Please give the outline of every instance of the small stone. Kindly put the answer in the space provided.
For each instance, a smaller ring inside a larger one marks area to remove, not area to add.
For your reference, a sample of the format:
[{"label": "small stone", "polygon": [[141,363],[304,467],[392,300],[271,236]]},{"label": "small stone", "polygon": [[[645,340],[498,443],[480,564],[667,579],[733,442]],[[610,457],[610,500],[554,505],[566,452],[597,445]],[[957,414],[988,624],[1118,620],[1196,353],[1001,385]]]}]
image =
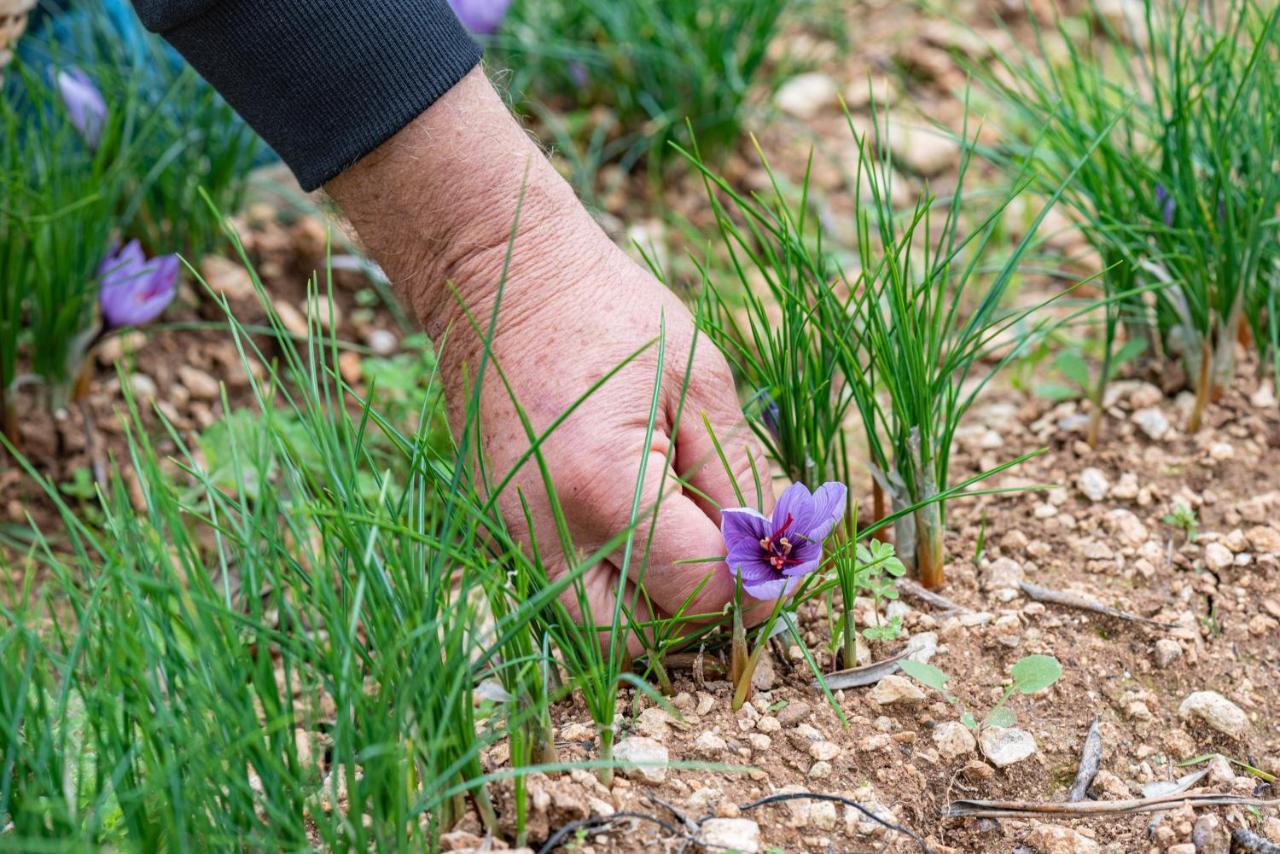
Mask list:
[{"label": "small stone", "polygon": [[726,741],[718,735],[710,731],[705,731],[694,741],[694,749],[698,754],[708,758],[717,758],[722,756],[728,749]]},{"label": "small stone", "polygon": [[1036,823],[1026,838],[1025,843],[1040,854],[1090,854],[1100,851],[1098,844],[1093,840],[1070,828],[1058,825]]},{"label": "small stone", "polygon": [[817,741],[810,744],[808,750],[811,757],[816,761],[824,761],[829,762],[841,754],[841,748],[834,743],[827,741]]},{"label": "small stone", "polygon": [[1229,761],[1222,754],[1215,754],[1210,761],[1207,768],[1208,772],[1207,778],[1210,783],[1223,786],[1231,786],[1234,782],[1236,776]]},{"label": "small stone", "polygon": [[1221,462],[1233,458],[1235,453],[1234,447],[1230,443],[1224,442],[1215,442],[1210,445],[1208,451],[1209,455],[1212,460]]},{"label": "small stone", "polygon": [[129,385],[134,398],[138,403],[147,403],[157,398],[158,391],[155,381],[147,374],[136,372],[129,375]]},{"label": "small stone", "polygon": [[1106,498],[1111,484],[1101,470],[1093,467],[1088,467],[1081,471],[1077,481],[1077,485],[1081,493],[1094,502],[1099,502]]},{"label": "small stone", "polygon": [[328,331],[340,325],[342,321],[342,315],[339,306],[326,295],[317,294],[308,299],[307,309],[309,316],[314,317],[316,321],[322,330]]},{"label": "small stone", "polygon": [[747,739],[753,750],[759,752],[764,752],[769,750],[772,745],[772,739],[767,735],[760,733],[751,733],[747,735]]},{"label": "small stone", "polygon": [[980,741],[983,753],[996,767],[1006,767],[1034,755],[1037,751],[1037,745],[1033,736],[1026,731],[1016,728],[988,727],[981,732]]},{"label": "small stone", "polygon": [[781,722],[776,717],[765,715],[757,722],[756,729],[763,733],[774,733],[779,732],[782,728]]},{"label": "small stone", "polygon": [[651,707],[642,711],[637,717],[635,729],[640,734],[660,741],[664,740],[670,733],[670,726],[673,720],[670,714],[664,709],[657,707]]},{"label": "small stone", "polygon": [[736,851],[742,854],[758,854],[760,847],[760,829],[755,821],[744,818],[711,818],[701,824],[699,838],[701,845],[708,851]]},{"label": "small stone", "polygon": [[914,706],[924,702],[925,694],[913,681],[905,677],[897,675],[890,675],[882,678],[871,690],[868,695],[869,699],[874,703],[880,706],[899,704]]},{"label": "small stone", "polygon": [[393,333],[384,329],[372,329],[366,337],[366,343],[375,355],[382,357],[390,356],[397,350],[399,343],[397,336]]},{"label": "small stone", "polygon": [[1018,590],[1025,577],[1024,569],[1018,562],[1006,557],[1002,557],[991,561],[984,571],[983,578],[985,588],[990,591],[1005,589]]},{"label": "small stone", "polygon": [[632,736],[622,741],[614,747],[614,758],[623,762],[636,763],[637,767],[621,768],[624,775],[650,783],[660,783],[666,778],[669,753],[666,747],[654,739],[641,736]]},{"label": "small stone", "polygon": [[1197,849],[1194,843],[1181,843],[1172,845],[1165,849],[1165,854],[1197,854]]},{"label": "small stone", "polygon": [[960,148],[956,141],[939,130],[907,125],[891,117],[889,124],[889,147],[893,158],[903,169],[925,178],[937,176],[955,164],[959,160]]},{"label": "small stone", "polygon": [[180,365],[177,369],[178,378],[193,398],[207,400],[216,400],[219,396],[219,384],[212,376],[205,372],[188,365]]},{"label": "small stone", "polygon": [[211,290],[226,297],[227,301],[242,301],[255,297],[255,288],[249,273],[242,264],[214,255],[207,255],[201,261],[199,267],[201,277]]},{"label": "small stone", "polygon": [[1211,542],[1206,545],[1204,551],[1204,560],[1206,567],[1214,571],[1220,571],[1231,567],[1234,562],[1234,556],[1226,546],[1218,542]]},{"label": "small stone", "polygon": [[976,760],[970,760],[964,767],[961,773],[968,782],[975,783],[981,782],[992,779],[995,773],[991,766],[983,762]]},{"label": "small stone", "polygon": [[308,335],[307,321],[301,312],[290,303],[282,299],[273,300],[274,309],[286,331],[292,335],[304,338]]},{"label": "small stone", "polygon": [[835,828],[837,821],[837,812],[835,803],[828,801],[815,801],[810,803],[809,810],[809,822],[815,827],[821,830],[829,831]]},{"label": "small stone", "polygon": [[776,716],[780,724],[784,727],[792,727],[808,719],[812,711],[808,703],[801,701],[793,701],[779,711]]},{"label": "small stone", "polygon": [[1146,543],[1150,535],[1146,525],[1132,512],[1123,508],[1118,508],[1107,513],[1107,524],[1110,529],[1120,540],[1123,545],[1136,548]]},{"label": "small stone", "polygon": [[937,726],[933,732],[932,739],[940,754],[950,759],[959,759],[973,753],[976,748],[977,743],[971,731],[963,724],[957,721],[948,721]]},{"label": "small stone", "polygon": [[790,116],[803,120],[811,119],[826,108],[836,106],[839,92],[837,84],[829,75],[819,72],[812,72],[798,75],[787,80],[777,90],[774,99],[779,109]]},{"label": "small stone", "polygon": [[695,709],[695,714],[701,717],[706,715],[716,706],[716,699],[713,695],[703,692],[699,692],[697,705]]},{"label": "small stone", "polygon": [[822,761],[817,761],[812,764],[808,772],[808,777],[812,779],[825,779],[830,777],[833,772],[833,767],[830,762]]},{"label": "small stone", "polygon": [[1160,441],[1167,435],[1170,429],[1170,424],[1167,418],[1159,408],[1153,407],[1136,410],[1131,417],[1134,424],[1153,441]]},{"label": "small stone", "polygon": [[1249,723],[1247,716],[1237,705],[1215,691],[1197,691],[1187,696],[1179,706],[1178,715],[1184,719],[1195,717],[1202,720],[1212,728],[1230,737],[1237,739],[1244,739],[1248,733]]},{"label": "small stone", "polygon": [[1251,548],[1259,553],[1280,556],[1280,532],[1269,526],[1260,525],[1249,528],[1246,532],[1246,538]]},{"label": "small stone", "polygon": [[1182,647],[1177,641],[1169,638],[1163,638],[1156,641],[1153,656],[1156,666],[1162,668],[1168,668],[1178,661],[1182,656]]}]

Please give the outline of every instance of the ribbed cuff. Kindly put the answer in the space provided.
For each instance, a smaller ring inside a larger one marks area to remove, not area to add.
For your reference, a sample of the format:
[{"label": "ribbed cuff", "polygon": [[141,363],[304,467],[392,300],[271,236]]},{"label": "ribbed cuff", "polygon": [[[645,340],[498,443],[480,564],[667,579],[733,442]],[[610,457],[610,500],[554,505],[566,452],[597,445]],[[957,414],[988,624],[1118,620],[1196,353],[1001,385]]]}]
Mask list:
[{"label": "ribbed cuff", "polygon": [[481,52],[444,0],[134,0],[144,24],[163,35],[205,77],[288,164],[305,190],[312,190],[331,179],[417,117],[479,62]]}]

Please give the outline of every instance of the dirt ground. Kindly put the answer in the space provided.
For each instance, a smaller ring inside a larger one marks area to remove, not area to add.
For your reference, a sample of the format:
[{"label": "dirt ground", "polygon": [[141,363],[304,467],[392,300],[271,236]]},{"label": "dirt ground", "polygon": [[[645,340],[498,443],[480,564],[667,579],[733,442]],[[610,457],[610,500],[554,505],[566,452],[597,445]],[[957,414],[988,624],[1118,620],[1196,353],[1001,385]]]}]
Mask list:
[{"label": "dirt ground", "polygon": [[[579,852],[696,851],[695,836],[710,850],[913,851],[920,845],[842,802],[801,798],[747,808],[754,801],[776,794],[816,793],[856,801],[885,821],[912,830],[934,851],[1227,851],[1229,828],[1247,826],[1280,845],[1278,810],[1237,806],[1079,819],[945,819],[947,806],[960,798],[1064,802],[1092,721],[1099,721],[1104,756],[1089,795],[1101,801],[1143,798],[1144,788],[1208,766],[1201,789],[1262,798],[1280,797],[1267,778],[1280,773],[1280,419],[1270,385],[1242,350],[1236,384],[1208,412],[1206,427],[1192,436],[1181,431],[1190,396],[1176,380],[1141,372],[1111,386],[1099,449],[1082,443],[1086,410],[1076,403],[1055,404],[1006,388],[983,399],[969,416],[955,455],[954,478],[1038,448],[1047,451],[1006,474],[997,485],[1053,487],[949,504],[947,610],[908,596],[889,607],[903,619],[906,638],[929,647],[963,706],[979,717],[997,700],[1014,660],[1032,653],[1054,654],[1063,665],[1063,679],[1045,692],[1008,701],[1035,750],[999,767],[958,722],[960,713],[935,692],[899,678],[835,693],[849,726],[842,726],[795,649],[779,644],[762,667],[753,701],[736,715],[729,711],[729,683],[714,679],[714,661],[675,674],[674,714],[627,693],[619,753],[734,769],[640,768],[621,774],[609,790],[584,771],[533,780],[533,839],[542,840],[571,821],[601,820],[566,839]],[[957,124],[964,75],[954,50],[978,58],[990,49],[968,35],[976,31],[997,47],[1027,30],[1021,3],[953,4],[950,14],[974,24],[972,29],[884,2],[851,4],[846,14],[847,46],[800,24],[777,41],[774,53],[813,60],[809,91],[780,94],[757,130],[772,165],[794,173],[816,145],[815,182],[833,224],[850,209],[841,163],[852,149],[835,94],[863,110],[868,73],[907,128]],[[232,407],[249,404],[251,393],[226,332],[207,328],[146,330],[111,340],[98,350],[89,400],[92,442],[77,412],[57,420],[25,419],[22,439],[37,468],[58,483],[125,447],[114,414],[122,405],[115,364],[122,359],[135,394],[156,402],[182,432],[198,431],[224,414],[216,383],[224,380]],[[305,332],[305,277],[324,263],[322,220],[258,206],[245,216],[246,243],[291,331]],[[601,223],[617,240],[666,240],[646,178],[606,174],[600,178]],[[393,353],[406,332],[387,308],[358,305],[356,294],[370,287],[360,274],[343,272],[335,290],[339,336],[377,352]],[[918,133],[897,159],[903,192],[945,188],[955,172],[956,147]],[[55,510],[35,486],[10,467],[0,473],[0,513],[11,528],[30,516],[49,527]],[[232,265],[211,259],[203,268],[248,325],[263,321],[248,279]],[[595,734],[581,705],[554,709],[561,759],[588,759]],[[701,182],[687,176],[672,183],[663,205],[697,225],[707,225]],[[1088,597],[1141,620],[1119,618],[1032,600],[1020,583]],[[208,298],[188,287],[165,319],[170,322],[217,322],[220,313]],[[800,614],[810,647],[825,670],[832,670],[826,616],[814,607]],[[725,164],[727,176],[748,190],[761,182],[759,159],[745,144]],[[465,824],[445,839],[451,849],[502,845]],[[1178,503],[1196,511],[1197,536],[1162,521]],[[1065,256],[1088,256],[1069,229],[1053,238]],[[343,370],[358,385],[360,352],[351,353]],[[1012,37],[987,20],[994,8],[1004,12]],[[1179,763],[1208,754],[1227,757],[1186,767]],[[505,761],[500,749],[486,759],[495,770]],[[608,816],[626,812],[642,817],[606,822]],[[1103,6],[1122,17],[1126,3]]]}]

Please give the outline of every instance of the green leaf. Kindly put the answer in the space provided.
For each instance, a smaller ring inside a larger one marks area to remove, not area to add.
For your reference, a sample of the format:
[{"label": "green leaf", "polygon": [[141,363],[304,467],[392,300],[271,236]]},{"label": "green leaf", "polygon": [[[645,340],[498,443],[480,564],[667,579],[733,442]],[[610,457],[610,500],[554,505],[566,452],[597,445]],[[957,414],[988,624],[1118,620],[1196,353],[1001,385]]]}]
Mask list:
[{"label": "green leaf", "polygon": [[984,720],[984,726],[1004,728],[1012,726],[1016,721],[1016,715],[1007,707],[1002,705],[992,709],[987,715]]},{"label": "green leaf", "polygon": [[1031,390],[1036,396],[1046,399],[1056,401],[1078,398],[1081,394],[1080,390],[1062,383],[1052,382],[1046,382],[1035,385]]},{"label": "green leaf", "polygon": [[1121,367],[1141,355],[1146,348],[1147,342],[1141,339],[1134,339],[1128,341],[1116,351],[1112,358],[1108,379],[1115,375]]},{"label": "green leaf", "polygon": [[1073,350],[1064,350],[1058,354],[1054,361],[1055,368],[1082,389],[1091,386],[1090,372],[1088,364],[1078,352]]},{"label": "green leaf", "polygon": [[977,730],[977,723],[972,714],[965,712],[960,719],[963,725],[972,730]]},{"label": "green leaf", "polygon": [[1021,659],[1013,665],[1012,670],[1014,688],[1024,694],[1031,694],[1050,686],[1060,678],[1063,669],[1055,657],[1044,655],[1031,655]]},{"label": "green leaf", "polygon": [[907,659],[900,662],[901,669],[909,676],[934,689],[946,693],[945,684],[950,678],[947,674],[932,665]]}]

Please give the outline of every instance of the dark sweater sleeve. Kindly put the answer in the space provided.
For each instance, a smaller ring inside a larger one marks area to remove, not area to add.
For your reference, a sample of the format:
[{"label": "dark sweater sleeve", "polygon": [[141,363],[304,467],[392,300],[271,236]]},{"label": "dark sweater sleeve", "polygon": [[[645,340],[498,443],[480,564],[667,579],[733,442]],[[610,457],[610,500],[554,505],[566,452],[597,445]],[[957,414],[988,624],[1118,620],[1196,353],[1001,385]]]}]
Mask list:
[{"label": "dark sweater sleeve", "polygon": [[481,53],[445,0],[133,0],[143,24],[168,40],[284,159],[305,189],[312,190],[339,173],[414,119],[478,63]]}]

